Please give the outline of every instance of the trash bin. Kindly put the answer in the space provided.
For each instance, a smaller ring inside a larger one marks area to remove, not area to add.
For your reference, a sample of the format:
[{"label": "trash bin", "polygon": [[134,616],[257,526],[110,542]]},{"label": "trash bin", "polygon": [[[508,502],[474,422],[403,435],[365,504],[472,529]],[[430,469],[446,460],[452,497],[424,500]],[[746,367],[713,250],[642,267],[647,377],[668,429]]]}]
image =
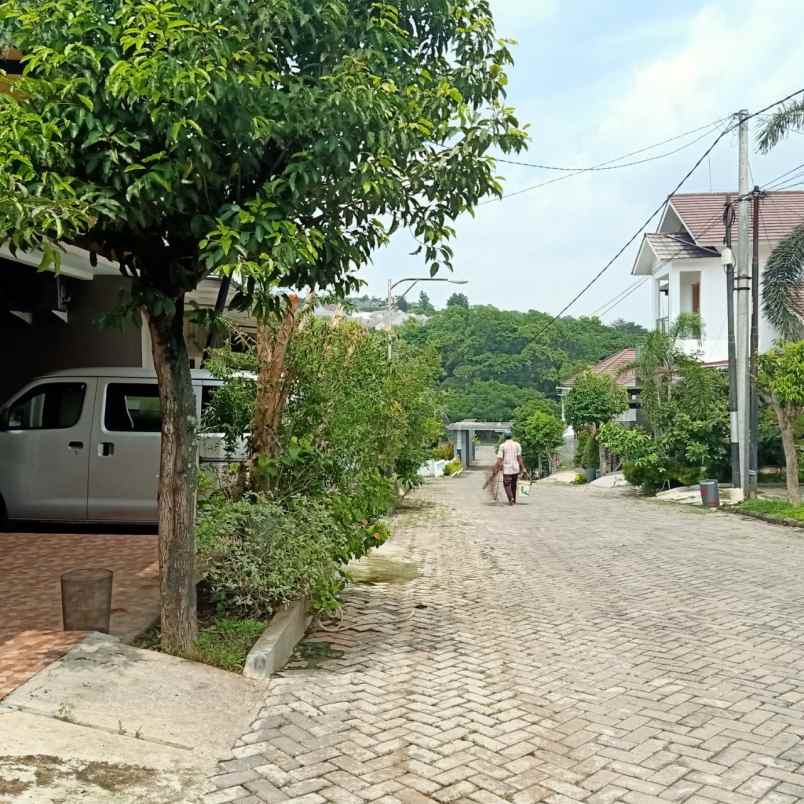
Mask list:
[{"label": "trash bin", "polygon": [[705,480],[700,482],[700,492],[703,504],[705,507],[714,508],[718,508],[720,505],[719,486],[717,480]]},{"label": "trash bin", "polygon": [[106,569],[93,568],[71,570],[61,576],[63,627],[64,631],[97,631],[109,634],[113,578],[113,571]]}]

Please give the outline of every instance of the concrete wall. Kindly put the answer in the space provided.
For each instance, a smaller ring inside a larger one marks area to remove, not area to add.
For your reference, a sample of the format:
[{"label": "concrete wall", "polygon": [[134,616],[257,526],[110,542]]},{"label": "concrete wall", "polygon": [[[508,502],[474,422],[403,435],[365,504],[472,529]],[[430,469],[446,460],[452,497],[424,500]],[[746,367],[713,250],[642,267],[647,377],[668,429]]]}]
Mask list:
[{"label": "concrete wall", "polygon": [[29,381],[44,373],[69,368],[111,366],[142,367],[142,340],[140,327],[128,325],[125,329],[100,327],[97,322],[99,314],[113,310],[119,303],[121,291],[126,288],[129,280],[122,277],[97,277],[91,281],[70,280],[66,286],[71,297],[68,323],[63,322],[49,310],[55,305],[55,278],[49,274],[36,274],[30,281],[37,300],[32,322],[28,324],[7,312],[4,305],[0,307],[0,352],[3,370],[0,374],[0,400],[4,400]]}]

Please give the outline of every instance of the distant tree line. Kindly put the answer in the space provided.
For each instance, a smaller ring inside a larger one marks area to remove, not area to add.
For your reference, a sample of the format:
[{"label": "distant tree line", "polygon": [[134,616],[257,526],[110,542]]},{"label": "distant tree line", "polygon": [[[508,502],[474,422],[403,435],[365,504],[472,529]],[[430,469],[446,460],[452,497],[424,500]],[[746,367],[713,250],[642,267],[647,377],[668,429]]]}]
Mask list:
[{"label": "distant tree line", "polygon": [[448,418],[453,421],[468,418],[499,421],[512,419],[515,410],[534,401],[545,400],[548,408],[557,411],[557,386],[564,380],[605,357],[624,348],[640,346],[647,333],[644,327],[620,320],[608,325],[595,318],[564,318],[544,330],[552,316],[538,311],[521,312],[500,310],[492,306],[469,306],[464,294],[455,294],[445,309],[432,312],[426,321],[410,321],[402,328],[401,337],[410,343],[435,348],[441,359],[440,385],[446,393]]}]

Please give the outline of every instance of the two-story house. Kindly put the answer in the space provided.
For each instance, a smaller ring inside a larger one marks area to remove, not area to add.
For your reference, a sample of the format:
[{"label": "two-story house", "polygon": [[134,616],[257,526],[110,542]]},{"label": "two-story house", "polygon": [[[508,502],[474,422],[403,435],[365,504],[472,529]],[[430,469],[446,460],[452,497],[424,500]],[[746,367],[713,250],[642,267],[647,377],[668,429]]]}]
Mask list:
[{"label": "two-story house", "polygon": [[[691,193],[674,195],[665,210],[656,233],[645,234],[632,269],[632,274],[646,277],[650,288],[651,318],[656,329],[665,329],[683,313],[699,314],[703,327],[701,338],[682,340],[682,348],[709,364],[721,364],[728,358],[726,273],[721,260],[725,231],[723,219],[724,206],[731,196],[724,193]],[[759,257],[761,274],[772,249],[798,225],[804,222],[804,191],[768,192],[760,203],[759,228]],[[760,310],[759,345],[763,352],[772,345],[777,335]],[[737,238],[737,224],[733,228],[733,244]]]}]

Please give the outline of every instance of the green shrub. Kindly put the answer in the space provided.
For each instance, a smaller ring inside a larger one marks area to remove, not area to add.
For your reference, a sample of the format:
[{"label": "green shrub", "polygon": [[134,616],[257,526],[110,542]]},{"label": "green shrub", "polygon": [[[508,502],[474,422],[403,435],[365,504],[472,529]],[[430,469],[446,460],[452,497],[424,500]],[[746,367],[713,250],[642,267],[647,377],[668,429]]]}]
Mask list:
[{"label": "green shrub", "polygon": [[200,514],[197,532],[197,552],[211,598],[220,613],[237,617],[266,617],[281,606],[304,596],[310,596],[315,608],[329,610],[337,607],[337,595],[344,584],[338,558],[348,553],[348,540],[336,518],[322,503],[314,500],[292,500],[284,507],[266,497],[233,501],[217,499],[205,505]]},{"label": "green shrub", "polygon": [[581,430],[576,432],[575,466],[579,467],[583,467],[583,462],[588,442],[592,437],[591,433],[586,429]]},{"label": "green shrub", "polygon": [[433,460],[442,460],[451,461],[454,457],[454,446],[450,441],[433,448],[432,453],[431,452]]},{"label": "green shrub", "polygon": [[444,467],[444,476],[451,476],[455,474],[461,470],[462,466],[460,459],[454,459]]},{"label": "green shrub", "polygon": [[599,468],[599,445],[597,437],[593,434],[589,433],[585,444],[582,464],[584,468]]}]

